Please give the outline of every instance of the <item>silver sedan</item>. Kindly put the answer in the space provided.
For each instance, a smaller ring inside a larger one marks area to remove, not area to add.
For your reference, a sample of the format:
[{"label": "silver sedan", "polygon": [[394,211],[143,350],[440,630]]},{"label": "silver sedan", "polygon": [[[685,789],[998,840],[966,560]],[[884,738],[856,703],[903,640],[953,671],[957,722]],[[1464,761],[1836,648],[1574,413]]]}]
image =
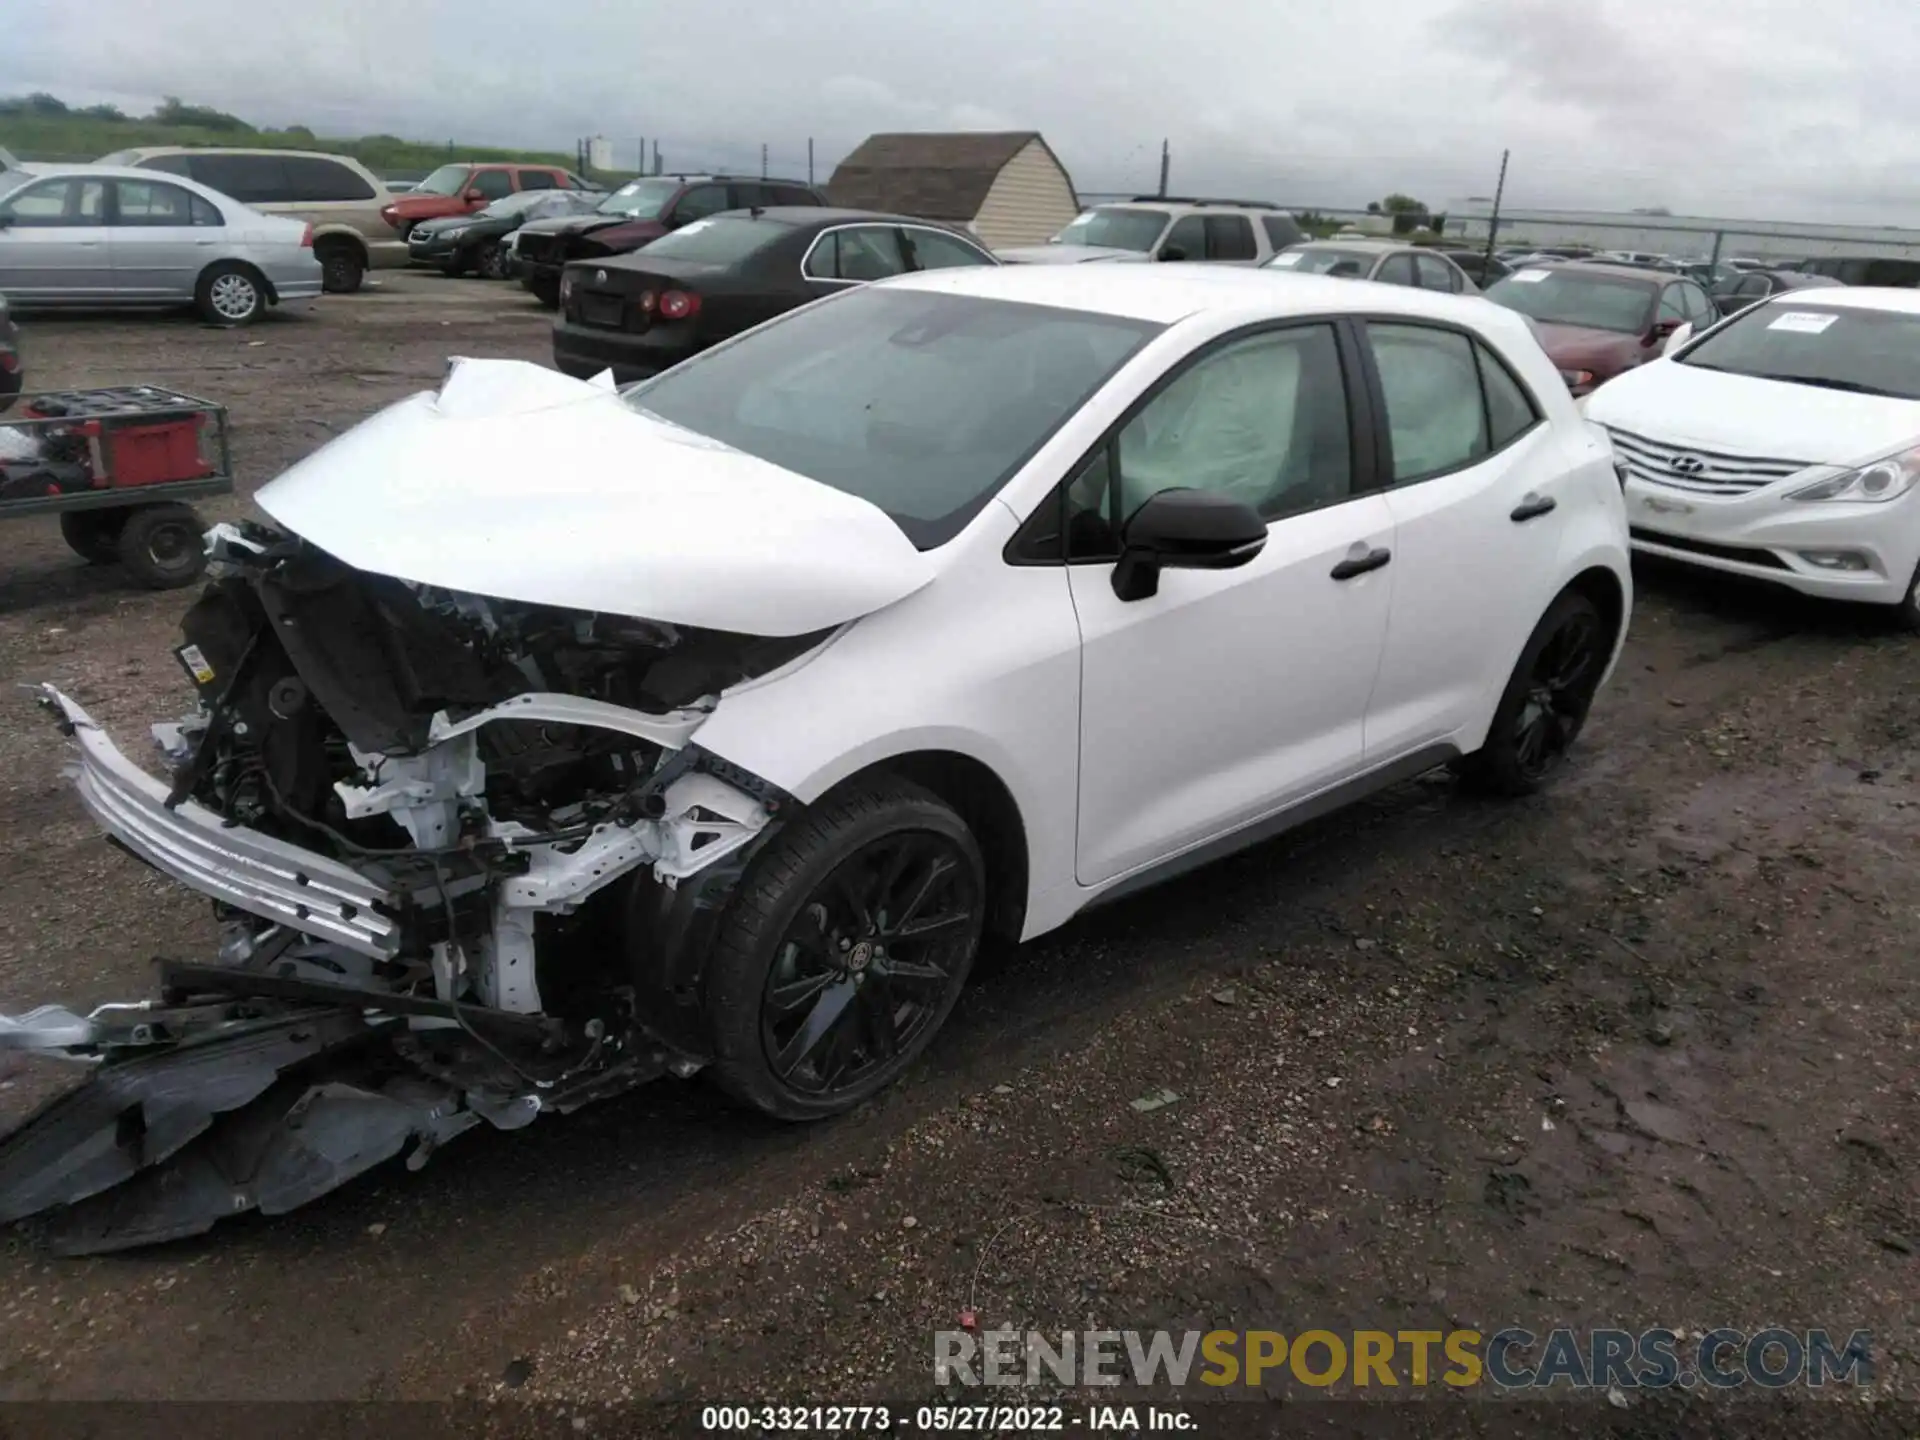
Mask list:
[{"label": "silver sedan", "polygon": [[21,164],[0,173],[0,289],[18,308],[67,307],[106,308],[192,306],[208,323],[221,326],[248,325],[270,306],[311,301],[322,292],[322,269],[313,252],[311,227],[300,221],[265,215],[187,178],[146,170],[84,165]]}]

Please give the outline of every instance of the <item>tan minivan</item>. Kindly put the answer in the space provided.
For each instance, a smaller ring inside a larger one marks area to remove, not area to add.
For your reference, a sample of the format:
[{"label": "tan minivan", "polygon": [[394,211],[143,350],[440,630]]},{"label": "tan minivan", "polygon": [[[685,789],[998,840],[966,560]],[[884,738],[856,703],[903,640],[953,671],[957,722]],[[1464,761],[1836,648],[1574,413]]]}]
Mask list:
[{"label": "tan minivan", "polygon": [[408,248],[379,213],[391,197],[385,186],[354,158],[340,155],[284,149],[148,147],[123,150],[103,157],[95,163],[153,169],[187,177],[262,212],[301,220],[313,226],[315,256],[322,264],[326,292],[348,293],[358,289],[367,269],[397,268],[408,264]]}]

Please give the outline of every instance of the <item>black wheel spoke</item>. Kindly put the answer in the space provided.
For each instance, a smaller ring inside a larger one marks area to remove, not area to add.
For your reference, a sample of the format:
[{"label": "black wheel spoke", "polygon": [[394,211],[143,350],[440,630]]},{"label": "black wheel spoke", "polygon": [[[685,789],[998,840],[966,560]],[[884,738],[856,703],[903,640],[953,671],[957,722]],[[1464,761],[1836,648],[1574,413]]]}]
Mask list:
[{"label": "black wheel spoke", "polygon": [[915,921],[897,928],[892,933],[892,939],[899,941],[922,939],[929,935],[967,924],[971,917],[965,912],[953,912]]},{"label": "black wheel spoke", "polygon": [[929,901],[942,881],[952,875],[956,868],[951,859],[936,855],[931,859],[926,873],[912,895],[893,920],[893,934],[898,935],[906,933],[920,911]]},{"label": "black wheel spoke", "polygon": [[787,1077],[821,1045],[841,1019],[857,992],[857,987],[852,980],[838,980],[826,987],[815,1001],[804,1022],[773,1059],[774,1071],[783,1078]]},{"label": "black wheel spoke", "polygon": [[851,930],[856,934],[863,934],[872,928],[872,915],[864,889],[852,872],[854,865],[850,862],[836,870],[829,884],[849,916]]},{"label": "black wheel spoke", "polygon": [[834,982],[835,977],[830,971],[822,972],[770,987],[767,996],[767,1009],[769,1018],[777,1022],[793,1016]]},{"label": "black wheel spoke", "polygon": [[944,986],[950,978],[949,972],[937,965],[923,961],[912,961],[889,957],[884,964],[884,973],[889,980],[903,983],[908,988],[923,985]]},{"label": "black wheel spoke", "polygon": [[890,1059],[898,1052],[900,1041],[897,1025],[897,1011],[889,988],[883,980],[869,982],[862,987],[860,994],[861,1012],[867,1037],[873,1048],[874,1058],[878,1060]]}]

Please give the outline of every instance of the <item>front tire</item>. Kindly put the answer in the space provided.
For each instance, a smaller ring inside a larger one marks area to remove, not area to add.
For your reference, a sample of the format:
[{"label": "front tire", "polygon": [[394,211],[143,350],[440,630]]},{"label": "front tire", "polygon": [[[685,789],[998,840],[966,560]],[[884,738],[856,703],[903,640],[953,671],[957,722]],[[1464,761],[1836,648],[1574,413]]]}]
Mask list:
[{"label": "front tire", "polygon": [[823,1118],[849,1110],[896,1080],[923,1052],[956,1004],[980,945],[985,912],[985,867],[977,842],[961,817],[930,792],[901,780],[862,783],[823,800],[778,834],[753,864],[721,925],[705,979],[705,1007],[716,1060],[709,1073],[735,1098],[773,1117],[796,1121]]},{"label": "front tire", "polygon": [[1537,792],[1559,772],[1583,725],[1606,664],[1613,638],[1595,602],[1578,591],[1567,591],[1554,602],[1531,635],[1502,696],[1482,748],[1457,765],[1463,779],[1484,792],[1515,798]]},{"label": "front tire", "polygon": [[195,305],[200,316],[207,324],[223,328],[241,327],[252,323],[265,311],[267,303],[266,288],[258,273],[249,266],[234,261],[223,261],[208,267],[201,275],[195,290]]}]

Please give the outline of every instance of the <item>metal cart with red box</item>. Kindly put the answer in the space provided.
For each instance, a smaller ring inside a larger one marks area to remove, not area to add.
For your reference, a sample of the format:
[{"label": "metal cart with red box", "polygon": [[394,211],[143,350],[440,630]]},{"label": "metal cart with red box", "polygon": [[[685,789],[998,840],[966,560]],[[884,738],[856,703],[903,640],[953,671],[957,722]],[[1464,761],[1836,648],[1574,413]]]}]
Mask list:
[{"label": "metal cart with red box", "polygon": [[28,393],[0,422],[0,519],[57,512],[64,540],[91,564],[121,563],[137,581],[155,589],[192,584],[205,571],[204,524],[188,501],[233,492],[227,416],[222,406],[161,387],[132,386],[75,391]]}]

